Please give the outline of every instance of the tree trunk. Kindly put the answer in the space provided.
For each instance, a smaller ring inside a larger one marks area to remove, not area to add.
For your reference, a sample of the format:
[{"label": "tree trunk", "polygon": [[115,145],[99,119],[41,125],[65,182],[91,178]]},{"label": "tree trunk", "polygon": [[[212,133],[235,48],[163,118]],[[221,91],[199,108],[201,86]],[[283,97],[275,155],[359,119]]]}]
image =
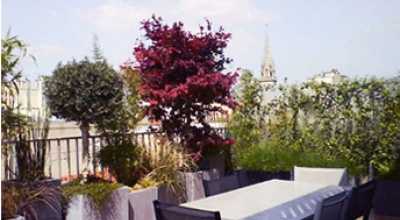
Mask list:
[{"label": "tree trunk", "polygon": [[89,123],[85,122],[82,122],[80,126],[81,133],[82,137],[82,141],[83,153],[82,158],[84,159],[88,159],[89,157],[89,130],[90,128]]}]

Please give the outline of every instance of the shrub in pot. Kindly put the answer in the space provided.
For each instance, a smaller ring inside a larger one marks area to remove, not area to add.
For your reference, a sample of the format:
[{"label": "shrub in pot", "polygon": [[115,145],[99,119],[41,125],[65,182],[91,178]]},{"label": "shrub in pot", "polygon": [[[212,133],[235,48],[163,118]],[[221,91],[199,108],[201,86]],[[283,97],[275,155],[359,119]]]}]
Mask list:
[{"label": "shrub in pot", "polygon": [[86,177],[82,176],[62,186],[62,191],[64,200],[65,214],[67,219],[121,219],[121,214],[119,209],[124,208],[120,206],[125,205],[123,195],[127,193],[128,190],[123,188],[121,184],[111,182],[88,174]]},{"label": "shrub in pot", "polygon": [[15,144],[15,148],[17,167],[14,180],[2,181],[2,190],[4,190],[2,201],[6,205],[2,206],[2,217],[9,218],[19,214],[27,219],[62,219],[62,215],[61,194],[59,189],[60,181],[49,178],[45,176],[44,172],[46,153],[46,146],[44,141],[38,141],[34,142],[26,140],[29,138],[35,138],[39,133],[42,140],[47,137],[48,129],[48,120],[43,121],[45,122],[40,121],[35,124],[31,124],[27,127],[20,127]]}]

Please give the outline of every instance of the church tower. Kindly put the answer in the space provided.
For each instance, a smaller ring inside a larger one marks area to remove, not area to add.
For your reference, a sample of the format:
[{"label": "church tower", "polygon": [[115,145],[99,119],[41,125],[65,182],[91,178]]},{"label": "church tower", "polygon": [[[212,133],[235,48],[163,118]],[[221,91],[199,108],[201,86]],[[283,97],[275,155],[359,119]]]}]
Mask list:
[{"label": "church tower", "polygon": [[261,68],[261,77],[260,82],[263,87],[266,87],[271,85],[275,85],[277,81],[276,76],[276,72],[274,64],[272,58],[271,50],[269,44],[269,42],[268,33],[266,33],[265,43],[264,54],[262,63]]}]

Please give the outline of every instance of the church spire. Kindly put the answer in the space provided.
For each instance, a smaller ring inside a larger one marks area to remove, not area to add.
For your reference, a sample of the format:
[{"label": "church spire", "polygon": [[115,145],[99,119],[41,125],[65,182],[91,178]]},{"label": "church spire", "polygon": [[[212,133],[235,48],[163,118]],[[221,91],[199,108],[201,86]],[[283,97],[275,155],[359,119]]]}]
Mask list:
[{"label": "church spire", "polygon": [[[261,77],[260,82],[263,84],[275,84],[277,80],[276,79],[276,73],[274,64],[272,58],[271,50],[269,44],[268,32],[266,31],[265,45],[264,50],[264,55],[261,67]],[[268,27],[268,25],[265,26]]]}]

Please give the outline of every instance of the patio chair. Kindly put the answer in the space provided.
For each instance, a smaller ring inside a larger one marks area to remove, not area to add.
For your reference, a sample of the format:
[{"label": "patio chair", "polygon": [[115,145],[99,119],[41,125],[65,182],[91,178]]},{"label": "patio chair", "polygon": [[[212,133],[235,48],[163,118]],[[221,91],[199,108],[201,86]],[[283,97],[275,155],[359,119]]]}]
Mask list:
[{"label": "patio chair", "polygon": [[348,209],[346,214],[347,220],[354,220],[362,216],[364,220],[368,220],[370,212],[372,208],[372,203],[375,189],[376,183],[375,181],[371,181],[369,182],[354,188],[350,192]]},{"label": "patio chair", "polygon": [[345,191],[330,197],[324,199],[317,205],[314,216],[313,220],[345,220],[345,213],[347,209],[347,201],[348,199],[347,192]]},{"label": "patio chair", "polygon": [[162,203],[156,200],[153,203],[157,220],[221,220],[220,213],[218,212],[214,212],[196,209],[188,208],[185,207]]},{"label": "patio chair", "polygon": [[346,169],[344,168],[319,168],[299,167],[295,166],[294,169],[294,181],[313,183],[324,185],[349,186],[349,180]]},{"label": "patio chair", "polygon": [[208,181],[206,180],[203,181],[205,193],[206,197],[207,196],[215,195],[221,193],[236,189],[240,187],[239,182],[239,180],[237,174],[234,174],[229,176],[225,176],[219,179],[215,180]]}]

